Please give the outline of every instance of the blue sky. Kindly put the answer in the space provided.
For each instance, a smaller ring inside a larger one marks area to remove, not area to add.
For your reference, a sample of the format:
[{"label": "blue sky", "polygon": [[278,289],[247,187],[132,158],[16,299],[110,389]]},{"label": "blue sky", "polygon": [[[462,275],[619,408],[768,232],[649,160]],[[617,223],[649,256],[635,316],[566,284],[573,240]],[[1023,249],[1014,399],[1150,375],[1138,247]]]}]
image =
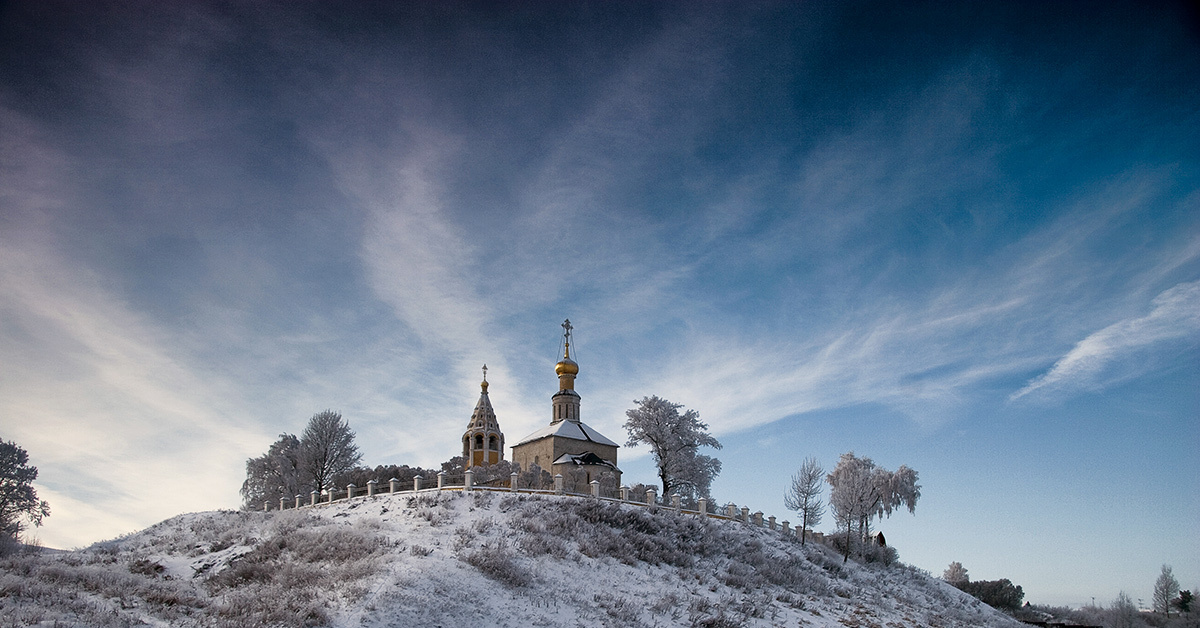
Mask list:
[{"label": "blue sky", "polygon": [[[341,411],[356,431],[366,464],[436,464],[455,454],[487,363],[494,408],[510,442],[548,422],[561,320],[575,323],[584,420],[616,441],[631,401],[653,393],[697,410],[725,446],[714,496],[780,515],[786,478],[810,455],[831,467],[845,450],[918,470],[924,490],[915,515],[898,514],[880,525],[906,561],[938,574],[956,559],[977,579],[1011,578],[1034,603],[1109,603],[1121,589],[1147,601],[1161,563],[1171,563],[1184,588],[1200,589],[1200,160],[1200,32],[1195,11],[1176,4],[1034,3],[573,4],[197,3],[13,3],[0,11],[0,436],[28,449],[53,515],[37,533],[45,545],[71,547],[133,531],[180,512],[235,507],[246,460],[326,407]],[[626,480],[654,478],[645,451],[622,449]]]}]

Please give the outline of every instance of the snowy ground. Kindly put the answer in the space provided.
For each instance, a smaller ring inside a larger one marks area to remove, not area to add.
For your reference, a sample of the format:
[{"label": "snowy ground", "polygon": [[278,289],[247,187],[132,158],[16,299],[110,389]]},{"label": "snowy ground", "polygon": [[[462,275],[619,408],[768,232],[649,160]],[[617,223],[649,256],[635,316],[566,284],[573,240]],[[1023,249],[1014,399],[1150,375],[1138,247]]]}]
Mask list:
[{"label": "snowy ground", "polygon": [[15,557],[0,561],[0,625],[155,626],[456,626],[846,626],[870,628],[980,626],[1013,627],[1022,625],[925,573],[903,565],[845,563],[830,549],[743,524],[585,498],[474,491],[376,496],[309,509],[267,513],[213,512],[181,515],[130,536],[72,552]]}]

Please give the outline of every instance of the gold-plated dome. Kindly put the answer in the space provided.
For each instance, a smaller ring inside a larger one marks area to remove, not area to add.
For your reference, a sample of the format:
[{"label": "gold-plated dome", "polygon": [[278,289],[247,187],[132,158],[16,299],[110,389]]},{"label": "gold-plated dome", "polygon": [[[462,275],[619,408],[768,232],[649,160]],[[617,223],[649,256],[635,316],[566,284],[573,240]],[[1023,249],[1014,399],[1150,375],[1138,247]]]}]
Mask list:
[{"label": "gold-plated dome", "polygon": [[571,331],[573,328],[569,320],[564,321],[562,325],[564,331],[563,358],[556,364],[555,371],[560,381],[560,390],[572,390],[574,380],[579,371],[578,364],[571,359]]},{"label": "gold-plated dome", "polygon": [[555,371],[556,375],[561,376],[565,374],[573,375],[577,375],[579,371],[577,363],[570,359],[571,358],[565,358],[556,364]]}]

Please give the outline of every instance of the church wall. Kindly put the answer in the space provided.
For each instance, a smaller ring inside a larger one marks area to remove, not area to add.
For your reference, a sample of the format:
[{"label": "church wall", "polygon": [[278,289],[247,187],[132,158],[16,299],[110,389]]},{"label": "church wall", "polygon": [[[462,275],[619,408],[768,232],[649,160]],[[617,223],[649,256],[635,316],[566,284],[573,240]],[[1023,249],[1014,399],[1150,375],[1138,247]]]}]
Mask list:
[{"label": "church wall", "polygon": [[[523,470],[528,470],[530,464],[537,464],[545,470],[550,471],[551,463],[563,455],[568,454],[576,455],[588,452],[594,453],[602,459],[617,463],[617,447],[592,442],[566,438],[559,438],[548,436],[539,440],[514,447],[512,455],[513,462],[519,464]],[[552,475],[558,471],[551,471]]]},{"label": "church wall", "polygon": [[532,464],[537,464],[548,472],[555,457],[554,452],[553,438],[547,437],[539,440],[513,447],[512,458],[514,463],[519,464],[522,470],[528,470]]}]

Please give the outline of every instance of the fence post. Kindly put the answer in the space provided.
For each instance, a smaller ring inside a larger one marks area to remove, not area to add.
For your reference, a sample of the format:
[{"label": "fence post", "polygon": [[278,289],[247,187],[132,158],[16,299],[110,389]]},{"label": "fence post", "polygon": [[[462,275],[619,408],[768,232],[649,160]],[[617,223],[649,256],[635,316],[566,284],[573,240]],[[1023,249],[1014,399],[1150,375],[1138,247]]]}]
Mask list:
[{"label": "fence post", "polygon": [[421,486],[423,479],[421,475],[416,475],[413,479],[413,483],[414,491],[418,491],[421,490]]},{"label": "fence post", "polygon": [[391,478],[389,481],[389,492],[394,494],[397,490],[397,487],[400,481],[398,478]]},{"label": "fence post", "polygon": [[790,522],[786,520],[782,522],[782,533],[786,536],[791,534],[789,528]]},{"label": "fence post", "polygon": [[445,479],[447,475],[446,471],[442,471],[438,473],[438,484],[437,488],[440,490],[444,488],[445,483]]},{"label": "fence post", "polygon": [[371,496],[375,495],[378,483],[378,479],[373,479],[368,481],[367,486],[368,491],[367,495]]},{"label": "fence post", "polygon": [[647,505],[655,505],[657,501],[657,489],[654,487],[647,488],[645,500]]},{"label": "fence post", "polygon": [[750,512],[748,507],[742,507],[741,510],[742,521],[745,523],[750,523]]},{"label": "fence post", "polygon": [[594,479],[590,481],[591,491],[591,496],[597,498],[600,496],[600,482]]},{"label": "fence post", "polygon": [[622,501],[630,501],[630,488],[623,484],[620,488],[620,495]]},{"label": "fence post", "polygon": [[707,500],[703,497],[698,500],[698,512],[701,516],[707,515]]},{"label": "fence post", "polygon": [[346,488],[347,496],[347,500],[353,499],[356,486],[352,483],[347,485],[347,490]]},{"label": "fence post", "polygon": [[773,531],[776,530],[776,517],[774,516],[769,516],[768,521],[769,519],[769,529]]},{"label": "fence post", "polygon": [[468,491],[472,490],[473,478],[473,472],[471,469],[467,469],[464,474],[464,490]]},{"label": "fence post", "polygon": [[298,494],[294,496],[295,502],[295,508],[299,508],[301,505],[302,495]]},{"label": "fence post", "polygon": [[556,474],[554,477],[554,490],[556,494],[562,494],[564,491],[564,480],[562,474]]},{"label": "fence post", "polygon": [[310,505],[315,506],[318,500],[319,494],[318,490],[314,490],[310,492]]},{"label": "fence post", "polygon": [[268,500],[264,502],[264,506],[263,511],[265,512],[269,512],[270,508],[270,501]]},{"label": "fence post", "polygon": [[327,502],[331,504],[334,500],[334,493],[335,489],[331,486],[327,491]]},{"label": "fence post", "polygon": [[673,494],[671,497],[672,508],[678,513],[681,509],[681,496],[678,494]]},{"label": "fence post", "polygon": [[763,527],[763,514],[760,510],[754,513],[754,525],[757,527]]},{"label": "fence post", "polygon": [[737,515],[737,507],[733,504],[727,504],[726,509],[726,516],[732,519],[736,519]]},{"label": "fence post", "polygon": [[510,475],[510,491],[516,491],[518,486],[519,473],[514,471]]}]

